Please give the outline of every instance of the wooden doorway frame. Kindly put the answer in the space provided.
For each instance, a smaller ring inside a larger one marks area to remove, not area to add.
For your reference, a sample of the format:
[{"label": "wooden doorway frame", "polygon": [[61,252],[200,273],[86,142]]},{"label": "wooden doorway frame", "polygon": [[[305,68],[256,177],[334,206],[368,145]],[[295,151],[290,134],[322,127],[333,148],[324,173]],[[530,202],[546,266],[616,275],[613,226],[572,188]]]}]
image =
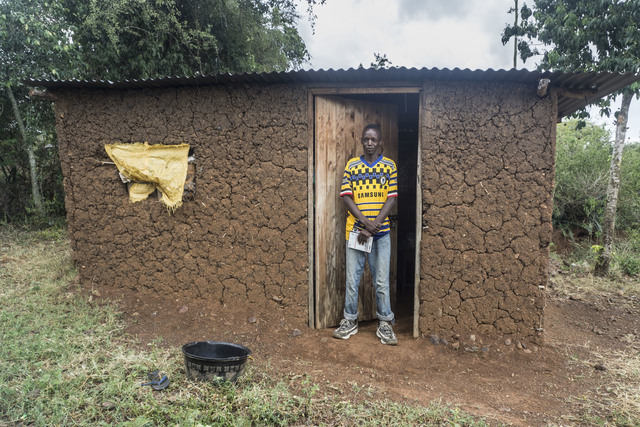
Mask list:
[{"label": "wooden doorway frame", "polygon": [[[343,86],[339,87],[328,86],[308,88],[307,100],[308,122],[308,227],[308,277],[309,291],[308,302],[309,326],[315,329],[315,274],[314,270],[315,262],[315,214],[314,210],[315,196],[315,185],[314,181],[315,169],[315,133],[314,129],[315,119],[314,99],[316,95],[372,95],[387,94],[422,93],[422,85],[391,85],[389,86]],[[421,162],[421,151],[422,137],[421,124],[423,120],[422,97],[420,95],[419,106],[419,122],[416,184],[416,233],[414,288],[413,326],[413,337],[417,338],[419,334],[419,299],[420,277],[420,257],[422,226]]]}]

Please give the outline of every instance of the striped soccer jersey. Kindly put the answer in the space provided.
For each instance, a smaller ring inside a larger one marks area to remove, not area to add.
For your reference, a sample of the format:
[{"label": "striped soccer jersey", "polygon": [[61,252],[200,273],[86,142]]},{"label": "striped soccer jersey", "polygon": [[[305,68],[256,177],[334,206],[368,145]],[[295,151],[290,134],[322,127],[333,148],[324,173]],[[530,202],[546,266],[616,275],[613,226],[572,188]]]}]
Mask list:
[{"label": "striped soccer jersey", "polygon": [[[340,196],[351,195],[359,210],[369,219],[374,220],[389,197],[397,197],[397,169],[394,161],[381,155],[370,165],[363,157],[353,158],[347,162],[343,176]],[[349,232],[355,229],[361,230],[365,227],[349,211],[346,223],[346,239],[348,240]],[[374,239],[384,236],[390,232],[390,224],[387,216],[380,231],[375,235]]]}]

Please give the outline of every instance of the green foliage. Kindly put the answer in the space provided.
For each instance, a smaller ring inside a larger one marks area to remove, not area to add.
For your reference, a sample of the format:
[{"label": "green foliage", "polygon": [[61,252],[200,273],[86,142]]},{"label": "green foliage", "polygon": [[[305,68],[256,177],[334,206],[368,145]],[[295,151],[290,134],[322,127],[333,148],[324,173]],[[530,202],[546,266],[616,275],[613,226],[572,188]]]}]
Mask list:
[{"label": "green foliage", "polygon": [[[62,18],[64,10],[62,2],[55,0],[23,0],[19,1],[0,1],[0,190],[0,219],[6,222],[23,220],[33,212],[27,147],[33,147],[37,160],[38,187],[45,196],[49,215],[56,216],[64,212],[59,162],[57,158],[53,110],[50,102],[29,99],[27,88],[20,84],[20,80],[29,77],[60,76],[59,71],[75,63],[75,51],[71,48],[70,27]],[[7,100],[8,90],[12,91],[27,135],[20,135],[16,113]]]},{"label": "green foliage", "polygon": [[[587,0],[583,1],[571,0],[533,0],[533,7],[523,5],[521,11],[522,20],[519,24],[507,25],[502,33],[502,43],[507,44],[511,38],[519,38],[518,49],[523,62],[530,58],[542,58],[538,65],[539,70],[559,70],[567,72],[584,72],[597,71],[631,73],[637,73],[640,69],[640,0]],[[616,93],[609,97],[598,101],[602,115],[609,116],[611,100],[620,93]],[[624,89],[633,92],[637,96],[640,92],[640,85],[636,83]],[[586,118],[590,115],[585,109],[575,115],[581,118]]]},{"label": "green foliage", "polygon": [[600,0],[579,1],[567,0],[563,1],[549,0],[537,0],[536,9],[533,15],[539,24],[537,34],[538,40],[553,48],[545,52],[540,68],[547,69],[560,69],[570,71],[592,71],[635,72],[640,68],[640,35],[637,30],[640,19],[640,3],[636,0],[623,1],[615,0],[604,1]]},{"label": "green foliage", "polygon": [[[522,24],[515,26],[507,26],[503,32],[502,42],[506,44],[513,36],[524,36],[528,40],[520,51],[523,62],[536,55],[544,55],[539,68],[546,70],[636,72],[640,67],[640,34],[637,30],[640,19],[640,0],[589,0],[585,1],[567,0],[533,0],[534,7],[530,9],[525,3],[521,10]],[[541,43],[546,49],[538,49]]]},{"label": "green foliage", "polygon": [[[519,14],[520,18],[518,22],[515,22],[513,26],[509,25],[503,30],[502,39],[503,46],[507,44],[512,37],[516,40],[517,52],[520,52],[521,59],[524,61],[535,54],[530,47],[531,39],[536,33],[536,26],[529,20],[532,15],[532,10],[524,3],[522,7],[519,11],[514,8],[509,9],[509,13]],[[521,39],[526,35],[529,41]]]},{"label": "green foliage", "polygon": [[15,82],[28,77],[91,78],[111,79],[144,78],[175,75],[212,74],[223,72],[279,71],[299,67],[310,58],[305,45],[297,31],[296,22],[299,17],[293,0],[214,0],[205,2],[198,0],[87,0],[72,2],[57,0],[0,0],[0,82]]},{"label": "green foliage", "polygon": [[640,272],[640,253],[626,252],[614,254],[613,259],[614,263],[616,263],[622,271],[625,274],[629,276],[637,276]]},{"label": "green foliage", "polygon": [[75,25],[74,42],[81,55],[82,67],[75,71],[83,77],[117,80],[128,78],[147,78],[160,76],[252,72],[280,71],[301,66],[308,58],[308,53],[295,25],[298,18],[294,3],[289,0],[214,0],[205,2],[198,0],[152,0],[148,1],[126,0],[92,0],[74,3],[65,16]]},{"label": "green foliage", "polygon": [[609,161],[611,146],[609,142],[609,132],[603,127],[589,124],[579,129],[577,119],[558,125],[557,130],[556,155],[556,168],[553,217],[556,227],[573,228],[582,228],[591,236],[600,231],[603,212],[606,201]]},{"label": "green foliage", "polygon": [[[46,146],[56,147],[53,113],[50,103],[29,99],[27,88],[20,84],[20,80],[28,77],[59,76],[59,70],[73,66],[77,57],[71,46],[71,27],[63,19],[64,6],[60,0],[21,0],[17,1],[0,1],[0,199],[0,219],[5,222],[19,220],[28,216],[32,205],[29,166],[26,149],[33,146],[37,161],[38,187],[48,201],[49,215],[60,215],[63,210],[62,189],[58,161],[54,151],[46,150]],[[19,133],[17,114],[8,101],[9,90],[13,93],[21,120],[24,124],[26,135]]]},{"label": "green foliage", "polygon": [[640,142],[636,143],[628,144],[624,147],[622,164],[621,165],[621,184],[618,204],[617,209],[616,228],[628,231],[634,229],[640,229]]},{"label": "green foliage", "polygon": [[[59,160],[57,150],[57,139],[54,127],[55,123],[52,105],[49,101],[30,98],[25,87],[18,85],[13,89],[23,115],[28,136],[38,159],[37,170],[41,191],[45,199],[47,217],[56,217],[64,215],[64,194]],[[2,87],[0,87],[0,221],[9,222],[26,220],[33,209],[29,195],[29,165],[26,151],[20,142],[15,120]],[[36,220],[48,222],[46,217]]]},{"label": "green foliage", "polygon": [[[579,120],[570,120],[558,125],[557,130],[556,155],[556,168],[553,218],[555,227],[564,231],[566,235],[572,236],[577,229],[581,229],[591,237],[599,237],[606,200],[611,151],[610,133],[602,126],[597,126],[587,121],[581,125]],[[624,149],[621,170],[621,184],[617,208],[616,229],[624,231],[640,228],[640,144],[629,144]]]},{"label": "green foliage", "polygon": [[7,84],[14,85],[22,79],[30,77],[58,76],[59,70],[74,67],[75,53],[72,44],[71,36],[72,28],[63,18],[64,8],[61,0],[16,0],[10,1],[2,0],[0,4],[0,82],[3,87]]},{"label": "green foliage", "polygon": [[629,245],[630,249],[640,254],[640,227],[636,228],[629,231],[626,236],[626,240]]},{"label": "green foliage", "polygon": [[614,251],[613,252],[613,261],[616,267],[624,274],[632,277],[640,274],[640,228],[630,229],[624,239],[620,239],[616,242]]}]

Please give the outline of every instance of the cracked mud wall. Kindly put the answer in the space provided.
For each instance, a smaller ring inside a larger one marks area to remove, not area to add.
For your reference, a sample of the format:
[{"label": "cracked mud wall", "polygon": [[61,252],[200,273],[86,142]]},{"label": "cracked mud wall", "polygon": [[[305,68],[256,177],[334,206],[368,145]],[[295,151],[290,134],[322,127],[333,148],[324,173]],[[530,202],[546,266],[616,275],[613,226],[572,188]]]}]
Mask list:
[{"label": "cracked mud wall", "polygon": [[542,343],[544,289],[547,283],[548,249],[552,231],[551,216],[554,167],[556,102],[553,94],[541,99],[536,96],[535,88],[516,84],[426,83],[422,97],[423,119],[421,126],[421,147],[423,207],[419,302],[419,327],[421,333],[462,339],[470,333],[482,336],[509,336]]},{"label": "cracked mud wall", "polygon": [[[56,104],[57,125],[66,196],[66,206],[74,256],[83,282],[89,285],[155,290],[160,293],[185,293],[229,305],[257,304],[268,307],[286,307],[289,314],[306,320],[308,303],[307,248],[307,97],[302,87],[281,85],[261,86],[254,85],[173,89],[65,91],[59,94]],[[119,179],[117,170],[106,154],[103,144],[145,142],[152,144],[188,144],[193,148],[196,161],[194,200],[185,202],[172,216],[155,197],[133,204],[129,202],[126,187]]]},{"label": "cracked mud wall", "polygon": [[[165,294],[188,294],[231,306],[254,304],[269,308],[286,308],[288,314],[306,322],[308,310],[307,199],[308,126],[307,95],[303,85],[241,85],[196,88],[127,90],[66,90],[57,94],[56,110],[60,155],[64,177],[68,220],[74,256],[84,285],[152,290]],[[504,335],[539,341],[543,324],[544,292],[539,288],[547,284],[548,244],[550,240],[556,105],[553,95],[539,100],[534,89],[517,84],[433,82],[425,84],[422,99],[421,147],[423,208],[419,299],[420,333],[453,337],[457,334]],[[195,199],[187,202],[171,216],[157,199],[129,204],[126,188],[104,150],[105,143],[146,141],[152,144],[191,144],[196,158]]]}]

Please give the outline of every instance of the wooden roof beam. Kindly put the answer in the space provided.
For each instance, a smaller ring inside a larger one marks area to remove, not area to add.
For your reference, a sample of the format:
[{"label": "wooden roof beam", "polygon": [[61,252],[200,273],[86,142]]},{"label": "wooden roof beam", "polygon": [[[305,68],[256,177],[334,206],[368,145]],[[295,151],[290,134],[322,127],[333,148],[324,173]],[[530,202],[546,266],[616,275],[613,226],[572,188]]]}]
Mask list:
[{"label": "wooden roof beam", "polygon": [[597,88],[586,89],[578,90],[573,90],[566,88],[557,88],[557,92],[559,96],[563,96],[568,98],[579,99],[587,99],[593,97],[597,95]]}]

